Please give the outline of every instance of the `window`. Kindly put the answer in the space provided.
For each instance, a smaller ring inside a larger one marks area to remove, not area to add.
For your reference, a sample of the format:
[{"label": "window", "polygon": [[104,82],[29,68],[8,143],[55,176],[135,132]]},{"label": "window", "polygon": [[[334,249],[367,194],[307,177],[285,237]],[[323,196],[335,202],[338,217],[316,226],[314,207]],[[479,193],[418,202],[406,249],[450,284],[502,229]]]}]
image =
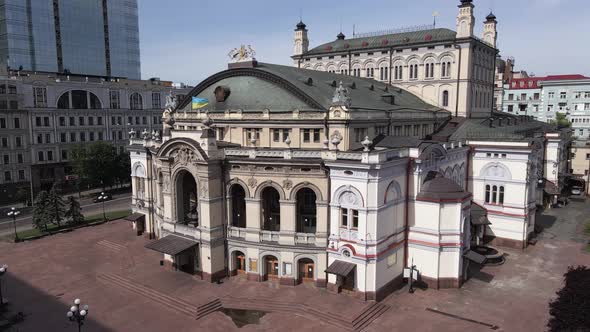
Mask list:
[{"label": "window", "polygon": [[246,136],[247,144],[252,145],[256,145],[254,144],[256,143],[252,144],[252,140],[254,140],[259,141],[261,129],[255,128],[246,128],[245,131]]},{"label": "window", "polygon": [[446,60],[448,61],[443,61],[441,64],[441,76],[444,78],[449,78],[451,75],[451,61]]},{"label": "window", "polygon": [[10,163],[10,159],[9,155],[3,155],[3,160],[4,164],[8,164]]},{"label": "window", "polygon": [[352,76],[360,77],[360,75],[361,69],[359,68],[353,68],[352,71]]},{"label": "window", "polygon": [[[273,142],[285,142],[285,141],[290,135],[290,129],[286,128],[283,128],[277,129],[276,128],[272,130],[273,132]],[[224,128],[219,128],[222,129]]]},{"label": "window", "polygon": [[426,78],[434,78],[434,68],[435,64],[433,63],[426,63],[425,70],[425,74]]},{"label": "window", "polygon": [[20,118],[19,119],[18,117],[13,119],[14,121],[14,128],[16,129],[20,129],[21,125],[20,124]]},{"label": "window", "polygon": [[375,132],[376,134],[380,134],[387,135],[388,133],[388,126],[386,125],[384,126],[376,126],[375,128]]},{"label": "window", "polygon": [[584,106],[584,110],[590,110],[590,103],[585,103]]},{"label": "window", "polygon": [[98,116],[97,119],[97,125],[103,125],[103,118],[100,116]]},{"label": "window", "polygon": [[418,77],[418,64],[411,64],[410,67],[410,79],[417,79]]},{"label": "window", "polygon": [[584,98],[590,98],[590,92],[584,92]]},{"label": "window", "polygon": [[142,124],[145,125],[147,124],[147,119],[144,115],[142,118]]},{"label": "window", "polygon": [[551,99],[553,99],[555,96],[555,92],[549,92],[548,94],[548,98]]},{"label": "window", "polygon": [[540,96],[540,94],[538,93],[534,93],[534,98],[533,96],[534,100],[539,100]]},{"label": "window", "polygon": [[160,109],[161,107],[161,94],[158,92],[152,92],[152,108],[155,109]]},{"label": "window", "polygon": [[508,105],[508,112],[513,112],[514,108],[514,105]]},{"label": "window", "polygon": [[88,125],[90,126],[94,125],[94,118],[93,116],[89,116],[88,119]]},{"label": "window", "polygon": [[61,143],[65,143],[67,141],[67,137],[66,133],[60,133],[60,141]]},{"label": "window", "polygon": [[509,94],[508,96],[508,100],[510,100],[510,101],[514,100],[514,94]]},{"label": "window", "polygon": [[492,185],[494,186],[486,185],[485,190],[485,202],[487,203],[494,204],[498,204],[502,205],[504,202],[504,186],[500,186]]},{"label": "window", "polygon": [[118,139],[121,140],[123,139],[122,131],[119,131],[118,134]]},{"label": "window", "polygon": [[387,66],[384,66],[380,67],[380,80],[384,81],[388,80],[388,74],[389,68]]},{"label": "window", "polygon": [[84,117],[80,116],[78,120],[79,120],[78,122],[80,126],[83,126],[85,124],[85,120]]},{"label": "window", "polygon": [[133,117],[129,116],[128,117],[128,123],[129,125],[133,125]]},{"label": "window", "polygon": [[61,150],[61,158],[62,160],[66,160],[68,159],[68,155],[67,150]]},{"label": "window", "polygon": [[0,118],[0,128],[5,128],[7,127],[6,123],[6,119],[4,118]]},{"label": "window", "polygon": [[504,202],[504,188],[505,187],[501,186],[499,188],[499,198],[498,202],[499,204],[503,204]]},{"label": "window", "polygon": [[355,142],[361,142],[364,140],[368,133],[368,129],[366,128],[354,128],[354,136]]},{"label": "window", "polygon": [[17,157],[17,162],[20,164],[24,163],[24,159],[23,154],[18,154]]},{"label": "window", "polygon": [[580,99],[582,94],[582,92],[575,92],[574,94],[574,98],[576,99]]},{"label": "window", "polygon": [[34,107],[47,107],[47,92],[46,88],[42,87],[34,87],[33,90],[34,103]]},{"label": "window", "polygon": [[20,181],[26,180],[25,179],[25,171],[23,170],[19,170],[18,173],[18,177]]},{"label": "window", "polygon": [[39,151],[38,154],[38,161],[44,161],[44,155],[43,151]]},{"label": "window", "polygon": [[521,100],[524,101],[528,98],[527,97],[526,93],[522,93],[521,96]]},{"label": "window", "polygon": [[320,142],[321,134],[321,129],[303,129],[303,142],[306,143],[310,143],[310,142],[314,143],[318,143]]},{"label": "window", "polygon": [[352,216],[353,220],[352,224],[352,228],[358,228],[359,220],[359,215],[358,210],[351,210],[352,212]]},{"label": "window", "polygon": [[10,182],[11,180],[11,172],[9,171],[5,171],[4,174],[4,179],[6,182]]},{"label": "window", "polygon": [[143,109],[143,105],[142,96],[138,93],[132,93],[130,97],[130,109],[135,110],[139,110]]},{"label": "window", "polygon": [[370,67],[368,68],[366,68],[366,77],[371,78],[375,77],[374,76],[374,68]]},{"label": "window", "polygon": [[403,65],[399,64],[394,67],[394,79],[397,80],[402,80],[403,78]]},{"label": "window", "polygon": [[89,135],[89,141],[94,141],[95,135],[95,133],[94,132],[90,132]]},{"label": "window", "polygon": [[17,90],[16,86],[12,85],[8,85],[8,94],[17,94]]},{"label": "window", "polygon": [[48,161],[52,161],[53,159],[53,151],[47,151],[47,159]]},{"label": "window", "polygon": [[76,133],[72,133],[74,132],[70,133],[70,142],[76,142]]},{"label": "window", "polygon": [[446,91],[443,91],[443,95],[442,106],[444,107],[448,107],[449,105],[449,94],[448,90],[444,90]]},{"label": "window", "polygon": [[22,137],[18,136],[19,137],[15,137],[15,144],[17,148],[18,148],[22,147],[23,143],[22,145]]},{"label": "window", "polygon": [[75,126],[75,117],[69,117],[69,125],[71,126]]},{"label": "window", "polygon": [[341,226],[344,227],[348,227],[348,209],[342,208],[341,208]]},{"label": "window", "polygon": [[547,110],[548,112],[552,112],[553,110],[554,105],[548,105],[548,109]]},{"label": "window", "polygon": [[42,134],[38,134],[37,137],[37,144],[42,144],[43,142],[43,136]]},{"label": "window", "polygon": [[567,92],[560,92],[560,99],[567,99]]},{"label": "window", "polygon": [[109,92],[110,108],[113,109],[119,109],[120,107],[120,92],[116,90],[112,90]]},{"label": "window", "polygon": [[14,110],[18,109],[18,101],[13,100],[9,101],[9,103],[10,109]]},{"label": "window", "polygon": [[98,140],[101,141],[104,139],[104,135],[103,132],[98,132]]},{"label": "window", "polygon": [[84,142],[86,141],[86,137],[85,132],[80,132],[80,141]]},{"label": "window", "polygon": [[44,122],[44,126],[48,127],[50,126],[50,122],[49,117],[45,117],[43,118]]},{"label": "window", "polygon": [[59,118],[59,125],[61,126],[65,126],[66,124],[66,122],[65,117],[61,116]]}]

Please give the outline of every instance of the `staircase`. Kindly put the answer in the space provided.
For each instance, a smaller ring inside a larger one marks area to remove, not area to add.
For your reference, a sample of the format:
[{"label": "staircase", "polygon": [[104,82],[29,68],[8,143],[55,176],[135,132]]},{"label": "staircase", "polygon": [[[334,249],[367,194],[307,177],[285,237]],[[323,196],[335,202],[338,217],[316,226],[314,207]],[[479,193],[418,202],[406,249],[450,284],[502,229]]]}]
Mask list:
[{"label": "staircase", "polygon": [[333,313],[321,311],[304,304],[280,301],[270,299],[252,298],[242,298],[226,297],[222,299],[222,304],[224,308],[250,310],[255,310],[271,312],[280,312],[294,314],[298,314],[305,317],[320,320],[345,330],[352,331],[353,329],[350,321],[345,318]]},{"label": "staircase", "polygon": [[361,331],[371,324],[371,323],[385,312],[391,308],[387,305],[379,303],[373,303],[363,310],[357,317],[353,319],[352,324],[354,331]]},{"label": "staircase", "polygon": [[118,286],[128,291],[145,297],[172,310],[189,316],[194,318],[198,317],[199,310],[196,306],[185,301],[165,294],[154,290],[154,289],[139,284],[129,279],[113,274],[100,274],[96,276],[98,280],[104,283]]},{"label": "staircase", "polygon": [[98,242],[97,241],[96,245],[112,251],[118,252],[127,248],[123,245],[107,240],[102,240]]},{"label": "staircase", "polygon": [[197,312],[196,319],[198,320],[210,314],[223,308],[221,302],[219,298],[217,298],[205,304],[200,306],[197,308]]}]

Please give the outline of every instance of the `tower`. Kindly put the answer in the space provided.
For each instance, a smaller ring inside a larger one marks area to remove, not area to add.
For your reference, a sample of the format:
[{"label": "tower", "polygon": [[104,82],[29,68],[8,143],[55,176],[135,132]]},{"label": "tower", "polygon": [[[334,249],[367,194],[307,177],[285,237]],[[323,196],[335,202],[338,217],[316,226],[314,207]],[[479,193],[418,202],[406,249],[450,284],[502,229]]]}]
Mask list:
[{"label": "tower", "polygon": [[486,21],[484,23],[483,40],[490,45],[495,48],[496,48],[497,36],[497,22],[496,17],[493,13],[489,12],[491,13],[486,17]]},{"label": "tower", "polygon": [[301,20],[296,26],[294,38],[294,56],[301,55],[309,50],[309,43],[306,26]]},{"label": "tower", "polygon": [[471,0],[461,0],[461,4],[459,6],[459,13],[457,17],[457,38],[467,38],[473,36],[474,26],[475,19],[473,13],[474,6]]}]

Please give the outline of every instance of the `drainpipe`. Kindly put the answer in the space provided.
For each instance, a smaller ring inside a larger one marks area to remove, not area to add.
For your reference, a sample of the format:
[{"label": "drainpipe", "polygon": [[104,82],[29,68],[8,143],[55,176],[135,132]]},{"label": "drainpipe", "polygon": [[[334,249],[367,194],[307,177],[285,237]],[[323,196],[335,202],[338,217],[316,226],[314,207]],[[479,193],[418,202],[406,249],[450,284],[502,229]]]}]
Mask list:
[{"label": "drainpipe", "polygon": [[406,191],[405,212],[404,229],[405,235],[404,258],[404,262],[405,266],[403,267],[408,267],[408,260],[409,256],[408,252],[409,242],[409,190],[410,177],[412,166],[414,162],[414,158],[410,158],[407,165],[406,180]]},{"label": "drainpipe", "polygon": [[222,170],[221,178],[222,184],[222,219],[223,236],[224,246],[224,263],[227,277],[230,277],[229,262],[229,249],[227,228],[229,225],[229,211],[227,211],[227,194],[228,196],[226,181],[226,176],[225,171],[227,164],[224,160],[220,165]]},{"label": "drainpipe", "polygon": [[459,101],[459,95],[460,77],[461,73],[462,55],[462,49],[460,45],[456,44],[455,43],[454,48],[459,50],[458,70],[457,80],[456,97],[455,117],[459,116],[458,115]]},{"label": "drainpipe", "polygon": [[[331,211],[330,207],[331,199],[331,189],[330,172],[330,168],[326,167],[324,162],[322,161],[320,165],[320,169],[324,170],[326,173],[328,181],[327,182],[327,196],[325,199],[327,206],[328,210],[327,223],[327,231],[326,235],[329,239],[331,232]],[[327,272],[326,274],[325,271],[323,276],[326,283],[326,288],[328,283]],[[326,252],[325,263],[326,268],[328,265],[328,253]],[[328,243],[327,244],[329,248],[329,241],[327,238]]]},{"label": "drainpipe", "polygon": [[154,206],[153,201],[154,203],[153,180],[153,167],[151,154],[147,148],[146,149],[149,163],[148,172],[148,183],[150,195],[149,207],[150,221],[150,227],[152,231],[152,232],[149,236],[150,239],[154,239],[156,234],[154,224]]}]

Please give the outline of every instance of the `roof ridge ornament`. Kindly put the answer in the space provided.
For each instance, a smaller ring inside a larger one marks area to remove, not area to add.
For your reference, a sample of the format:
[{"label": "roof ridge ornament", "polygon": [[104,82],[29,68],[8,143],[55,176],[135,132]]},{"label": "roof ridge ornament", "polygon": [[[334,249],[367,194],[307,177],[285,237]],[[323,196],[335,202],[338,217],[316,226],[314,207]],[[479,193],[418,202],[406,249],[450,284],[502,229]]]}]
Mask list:
[{"label": "roof ridge ornament", "polygon": [[250,46],[252,45],[242,45],[238,48],[235,48],[231,50],[228,54],[231,60],[231,62],[241,62],[255,60],[255,56],[256,54],[255,50]]},{"label": "roof ridge ornament", "polygon": [[332,104],[335,106],[344,106],[347,108],[349,108],[351,104],[351,99],[348,93],[348,89],[343,86],[343,82],[341,80],[339,84],[334,93],[334,95],[332,99]]}]

